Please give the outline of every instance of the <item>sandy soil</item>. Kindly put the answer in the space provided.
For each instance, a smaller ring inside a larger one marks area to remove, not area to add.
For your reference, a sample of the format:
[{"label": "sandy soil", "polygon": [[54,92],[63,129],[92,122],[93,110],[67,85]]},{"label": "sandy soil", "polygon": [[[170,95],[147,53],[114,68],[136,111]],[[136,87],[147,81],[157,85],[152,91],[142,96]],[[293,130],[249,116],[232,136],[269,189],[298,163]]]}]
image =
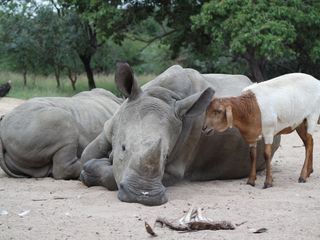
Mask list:
[{"label": "sandy soil", "polygon": [[[88,188],[77,181],[57,181],[50,178],[40,179],[18,179],[8,178],[1,170],[0,175],[0,239],[78,239],[151,239],[144,229],[144,220],[152,226],[158,215],[173,219],[181,217],[188,210],[191,205],[202,207],[205,215],[215,220],[228,220],[235,224],[244,223],[232,231],[203,231],[184,233],[179,233],[165,228],[155,227],[154,231],[159,235],[156,239],[306,239],[320,239],[320,233],[320,140],[320,126],[315,135],[314,167],[315,171],[306,183],[302,184],[297,182],[304,156],[304,149],[296,133],[282,137],[281,146],[273,159],[274,187],[269,189],[263,190],[264,173],[259,173],[256,187],[247,186],[244,179],[228,181],[184,182],[168,189],[169,203],[156,207],[148,207],[138,204],[131,204],[120,202],[117,198],[117,193],[108,191],[101,187]],[[0,112],[6,111],[20,102],[13,99],[1,99],[0,104]],[[252,233],[253,229],[267,228],[267,232],[259,234]],[[30,210],[22,217],[17,214]]]}]

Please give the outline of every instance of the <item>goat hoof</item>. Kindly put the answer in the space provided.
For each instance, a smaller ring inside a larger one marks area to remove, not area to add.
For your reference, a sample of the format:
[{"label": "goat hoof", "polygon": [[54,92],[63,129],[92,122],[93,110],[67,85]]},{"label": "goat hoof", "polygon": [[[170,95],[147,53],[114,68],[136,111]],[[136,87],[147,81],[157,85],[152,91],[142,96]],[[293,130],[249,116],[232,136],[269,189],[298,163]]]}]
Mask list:
[{"label": "goat hoof", "polygon": [[299,177],[298,182],[301,183],[305,183],[306,181],[307,180],[302,177]]},{"label": "goat hoof", "polygon": [[253,188],[255,186],[255,182],[250,180],[249,181],[248,179],[247,184],[252,186]]},{"label": "goat hoof", "polygon": [[265,181],[263,189],[269,188],[273,186],[272,183],[266,183]]}]

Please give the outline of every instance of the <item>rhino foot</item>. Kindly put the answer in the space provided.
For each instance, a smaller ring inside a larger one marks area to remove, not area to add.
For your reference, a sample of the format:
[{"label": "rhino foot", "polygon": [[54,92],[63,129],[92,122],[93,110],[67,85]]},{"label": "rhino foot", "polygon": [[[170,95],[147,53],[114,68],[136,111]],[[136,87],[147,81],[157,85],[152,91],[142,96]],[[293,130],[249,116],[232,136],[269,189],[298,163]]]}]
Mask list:
[{"label": "rhino foot", "polygon": [[100,184],[100,177],[94,176],[92,176],[89,174],[84,170],[82,170],[80,174],[80,181],[82,181],[82,183],[89,187],[94,186],[99,186]]},{"label": "rhino foot", "polygon": [[110,165],[110,161],[107,159],[93,159],[89,161],[84,165],[80,175],[80,179],[85,185],[89,187],[94,186],[102,186],[107,188],[107,189],[112,191],[117,190],[117,185],[114,178],[113,174],[112,165]]}]

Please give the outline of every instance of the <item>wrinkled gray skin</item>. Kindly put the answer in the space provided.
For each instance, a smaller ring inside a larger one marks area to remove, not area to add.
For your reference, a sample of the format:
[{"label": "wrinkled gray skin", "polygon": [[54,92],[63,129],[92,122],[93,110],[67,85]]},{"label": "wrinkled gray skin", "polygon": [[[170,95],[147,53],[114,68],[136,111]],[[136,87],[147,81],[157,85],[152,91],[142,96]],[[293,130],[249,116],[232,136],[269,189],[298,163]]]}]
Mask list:
[{"label": "wrinkled gray skin", "polygon": [[22,104],[3,117],[0,123],[0,166],[9,176],[16,177],[44,177],[51,176],[57,179],[78,179],[83,164],[80,163],[79,159],[84,149],[101,131],[105,122],[110,118],[119,107],[123,100],[116,97],[111,93],[103,89],[93,89],[95,90],[80,93],[70,98],[63,97],[34,98]]},{"label": "wrinkled gray skin", "polygon": [[[117,67],[116,80],[119,89],[127,99],[111,119],[104,125],[104,131],[83,151],[82,160],[87,161],[81,174],[81,179],[87,186],[101,185],[111,190],[118,190],[118,197],[121,201],[141,203],[147,205],[159,205],[165,203],[167,199],[164,186],[168,186],[184,178],[191,180],[206,180],[239,178],[248,176],[250,168],[249,151],[248,146],[243,140],[237,129],[230,129],[223,133],[217,133],[211,136],[205,136],[201,131],[205,114],[205,110],[213,96],[213,88],[216,96],[230,96],[239,95],[242,89],[252,83],[246,76],[235,75],[207,74],[202,75],[191,69],[184,69],[179,66],[173,66],[152,81],[140,88],[134,78],[130,66],[121,62]],[[258,156],[257,165],[259,170],[264,168],[262,142],[258,148]],[[274,151],[279,145],[280,137],[274,140]]]}]

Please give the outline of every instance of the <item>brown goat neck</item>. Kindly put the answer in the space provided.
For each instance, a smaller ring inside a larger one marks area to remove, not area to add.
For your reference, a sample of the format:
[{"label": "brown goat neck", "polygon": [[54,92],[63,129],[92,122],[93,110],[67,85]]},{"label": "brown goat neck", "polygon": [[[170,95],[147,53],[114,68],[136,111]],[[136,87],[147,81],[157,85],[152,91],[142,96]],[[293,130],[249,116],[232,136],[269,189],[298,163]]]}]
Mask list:
[{"label": "brown goat neck", "polygon": [[255,94],[250,91],[246,91],[241,95],[237,97],[232,97],[224,99],[226,103],[232,107],[233,123],[236,128],[238,128],[240,132],[246,141],[250,144],[255,143],[261,134],[261,114],[260,110]]}]

